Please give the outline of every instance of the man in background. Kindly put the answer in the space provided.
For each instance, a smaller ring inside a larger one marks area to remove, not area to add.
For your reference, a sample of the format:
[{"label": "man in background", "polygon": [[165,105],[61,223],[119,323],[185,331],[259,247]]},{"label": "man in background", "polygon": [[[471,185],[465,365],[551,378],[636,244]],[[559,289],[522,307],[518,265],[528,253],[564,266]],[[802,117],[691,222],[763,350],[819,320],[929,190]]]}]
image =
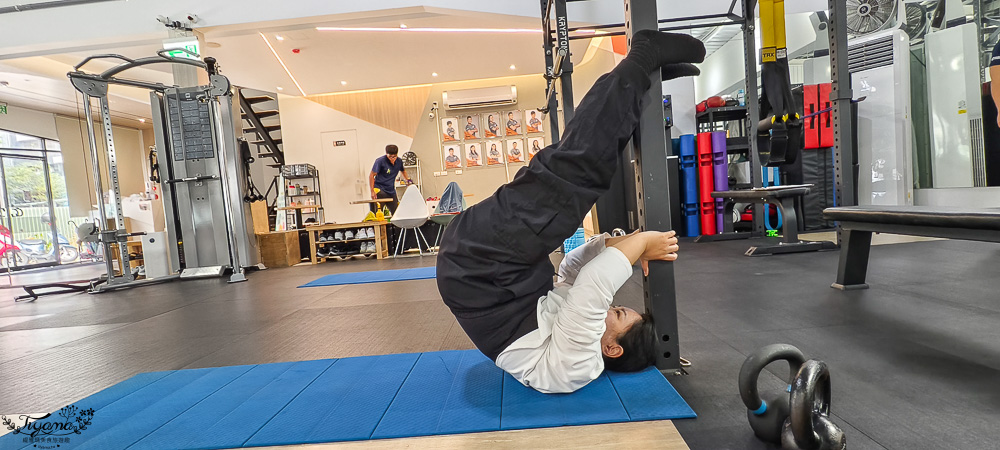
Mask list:
[{"label": "man in background", "polygon": [[390,144],[385,147],[386,155],[376,159],[373,165],[369,178],[372,200],[383,199],[390,199],[393,201],[385,203],[391,213],[395,213],[397,207],[399,202],[395,188],[395,181],[400,172],[409,184],[413,184],[412,180],[407,173],[404,167],[403,162],[398,156],[398,146]]}]

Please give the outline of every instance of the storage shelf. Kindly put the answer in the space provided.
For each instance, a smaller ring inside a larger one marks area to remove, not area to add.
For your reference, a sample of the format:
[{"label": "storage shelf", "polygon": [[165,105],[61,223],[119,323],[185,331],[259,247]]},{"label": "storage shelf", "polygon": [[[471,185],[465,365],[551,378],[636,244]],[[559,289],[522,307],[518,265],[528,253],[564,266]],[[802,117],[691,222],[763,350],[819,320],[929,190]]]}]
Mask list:
[{"label": "storage shelf", "polygon": [[728,107],[709,108],[705,111],[696,114],[696,122],[700,124],[721,122],[737,120],[743,120],[747,118],[747,108],[744,106],[732,106]]},{"label": "storage shelf", "polygon": [[370,241],[374,241],[378,238],[362,238],[364,239],[341,240],[337,240],[329,241],[331,240],[323,241],[317,241],[316,244],[323,244],[346,243],[355,242]]},{"label": "storage shelf", "polygon": [[297,197],[310,196],[319,195],[319,193],[315,193],[304,194],[288,195],[285,196],[288,197]]}]

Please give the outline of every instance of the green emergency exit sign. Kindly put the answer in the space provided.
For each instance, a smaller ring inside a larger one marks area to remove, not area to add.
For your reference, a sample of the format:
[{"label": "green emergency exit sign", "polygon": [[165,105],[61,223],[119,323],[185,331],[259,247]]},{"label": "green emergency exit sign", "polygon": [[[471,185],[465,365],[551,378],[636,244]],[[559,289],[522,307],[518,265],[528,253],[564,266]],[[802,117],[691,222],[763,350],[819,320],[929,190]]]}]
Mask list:
[{"label": "green emergency exit sign", "polygon": [[195,59],[196,60],[200,59],[200,48],[196,39],[190,39],[192,40],[174,41],[165,41],[163,48],[167,50],[164,54],[170,57],[179,58]]},{"label": "green emergency exit sign", "polygon": [[7,104],[3,103],[4,104],[0,104],[0,114],[7,114]]}]

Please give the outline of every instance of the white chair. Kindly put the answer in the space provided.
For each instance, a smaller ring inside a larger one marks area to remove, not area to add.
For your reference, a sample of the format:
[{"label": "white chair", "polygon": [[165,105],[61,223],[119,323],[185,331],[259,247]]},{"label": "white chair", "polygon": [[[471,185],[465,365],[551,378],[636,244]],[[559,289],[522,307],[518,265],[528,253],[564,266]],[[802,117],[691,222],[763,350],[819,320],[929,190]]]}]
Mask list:
[{"label": "white chair", "polygon": [[416,235],[418,250],[422,256],[424,254],[420,245],[420,240],[423,239],[424,245],[431,249],[426,239],[418,228],[426,223],[429,217],[429,212],[425,201],[420,191],[414,184],[407,187],[397,208],[390,221],[394,225],[402,229],[402,234],[398,240],[394,256],[398,256],[401,247],[404,241],[408,230],[413,229]]}]

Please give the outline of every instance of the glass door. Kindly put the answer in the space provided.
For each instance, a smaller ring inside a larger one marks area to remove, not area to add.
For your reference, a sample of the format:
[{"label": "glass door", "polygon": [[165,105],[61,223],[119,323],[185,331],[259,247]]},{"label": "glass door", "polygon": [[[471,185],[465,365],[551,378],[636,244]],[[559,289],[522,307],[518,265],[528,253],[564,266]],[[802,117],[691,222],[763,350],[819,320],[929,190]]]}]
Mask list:
[{"label": "glass door", "polygon": [[54,221],[54,209],[51,195],[49,170],[46,158],[29,151],[9,151],[0,154],[0,180],[2,180],[3,208],[2,214],[3,226],[0,230],[0,260],[5,269],[51,266],[59,264],[61,249]]}]

